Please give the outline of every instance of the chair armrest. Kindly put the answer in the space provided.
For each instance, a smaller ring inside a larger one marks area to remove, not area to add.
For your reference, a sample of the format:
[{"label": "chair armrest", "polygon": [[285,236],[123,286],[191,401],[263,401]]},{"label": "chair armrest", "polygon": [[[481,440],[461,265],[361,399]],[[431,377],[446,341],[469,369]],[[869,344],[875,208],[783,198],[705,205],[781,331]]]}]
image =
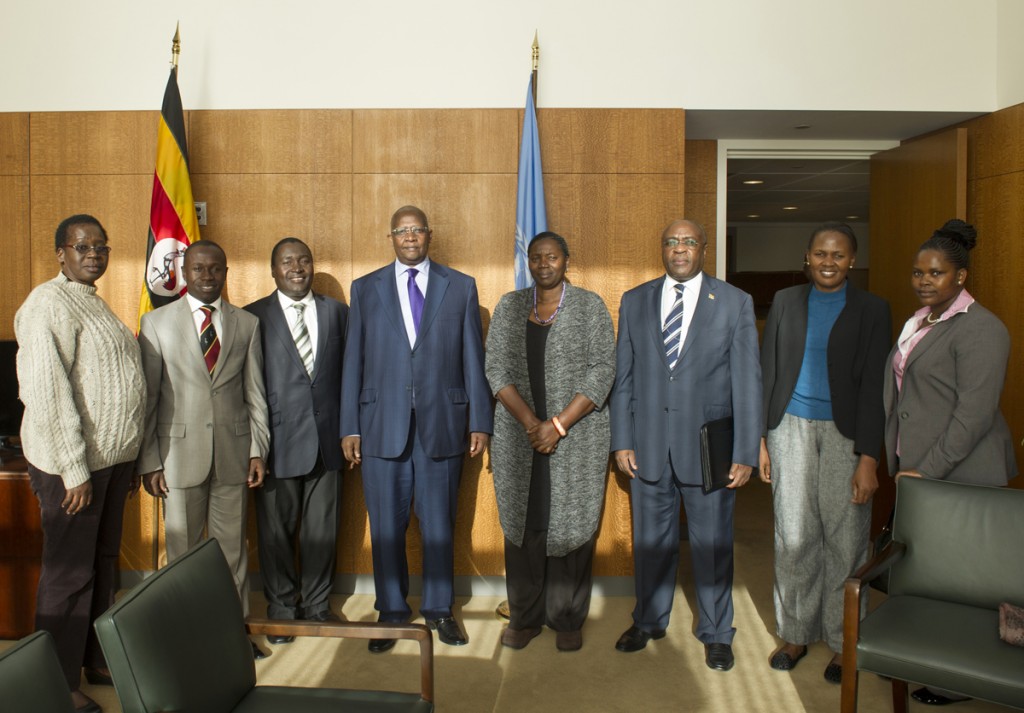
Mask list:
[{"label": "chair armrest", "polygon": [[842,677],[841,710],[845,713],[856,711],[857,702],[857,656],[856,651],[859,638],[861,603],[866,584],[879,576],[903,557],[906,551],[906,544],[892,541],[845,581],[844,590]]},{"label": "chair armrest", "polygon": [[368,639],[406,639],[418,641],[420,650],[421,698],[429,702],[433,702],[434,693],[433,660],[433,635],[427,627],[421,624],[380,622],[325,622],[287,621],[256,618],[247,618],[245,624],[248,633],[258,635],[297,636]]}]

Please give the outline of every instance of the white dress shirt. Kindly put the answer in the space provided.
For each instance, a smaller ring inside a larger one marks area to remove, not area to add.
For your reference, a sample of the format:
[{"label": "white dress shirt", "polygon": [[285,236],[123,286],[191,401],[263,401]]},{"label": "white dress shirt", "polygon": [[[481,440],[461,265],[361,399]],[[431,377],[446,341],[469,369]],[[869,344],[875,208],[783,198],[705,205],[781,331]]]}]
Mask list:
[{"label": "white dress shirt", "polygon": [[201,326],[204,320],[205,314],[200,308],[204,306],[209,306],[214,308],[211,316],[213,325],[216,331],[219,340],[222,339],[223,332],[222,305],[222,299],[219,297],[213,302],[208,305],[186,293],[185,297],[188,302],[191,312],[197,335],[201,335]]},{"label": "white dress shirt", "polygon": [[316,304],[310,289],[302,299],[294,300],[277,290],[277,295],[290,331],[293,336],[298,313],[293,305],[300,304],[305,305],[303,317],[309,336],[314,362],[317,353],[318,337],[318,328]]},{"label": "white dress shirt", "polygon": [[683,317],[680,336],[680,355],[699,299],[702,282],[703,272],[698,272],[694,277],[684,282],[679,282],[670,276],[666,274],[663,284],[661,306],[661,323],[662,329],[677,297],[675,287],[678,283],[684,286],[683,295]]},{"label": "white dress shirt", "polygon": [[[394,263],[396,282],[400,304],[409,342],[411,348],[415,347],[416,337],[416,329],[413,321],[408,292],[408,272],[410,266],[405,265],[396,259]],[[419,264],[411,267],[417,270],[415,280],[425,300],[428,286],[430,261],[427,257]]]}]

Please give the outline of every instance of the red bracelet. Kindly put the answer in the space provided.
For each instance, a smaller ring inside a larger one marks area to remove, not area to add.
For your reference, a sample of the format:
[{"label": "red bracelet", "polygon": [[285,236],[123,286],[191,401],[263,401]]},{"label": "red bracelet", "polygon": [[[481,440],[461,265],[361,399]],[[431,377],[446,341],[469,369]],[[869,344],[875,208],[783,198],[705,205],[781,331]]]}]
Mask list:
[{"label": "red bracelet", "polygon": [[567,432],[557,416],[551,418],[551,421],[558,434],[563,438],[567,436]]}]

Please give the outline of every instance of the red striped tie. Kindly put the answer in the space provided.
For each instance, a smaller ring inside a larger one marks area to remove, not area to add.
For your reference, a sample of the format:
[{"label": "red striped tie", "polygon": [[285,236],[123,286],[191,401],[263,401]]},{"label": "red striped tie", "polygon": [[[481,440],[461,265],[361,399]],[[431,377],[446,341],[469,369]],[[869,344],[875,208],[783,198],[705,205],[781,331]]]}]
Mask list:
[{"label": "red striped tie", "polygon": [[212,376],[217,363],[220,351],[220,342],[215,328],[212,321],[212,312],[216,309],[209,305],[204,305],[199,308],[205,313],[203,319],[200,330],[200,345],[209,374]]}]

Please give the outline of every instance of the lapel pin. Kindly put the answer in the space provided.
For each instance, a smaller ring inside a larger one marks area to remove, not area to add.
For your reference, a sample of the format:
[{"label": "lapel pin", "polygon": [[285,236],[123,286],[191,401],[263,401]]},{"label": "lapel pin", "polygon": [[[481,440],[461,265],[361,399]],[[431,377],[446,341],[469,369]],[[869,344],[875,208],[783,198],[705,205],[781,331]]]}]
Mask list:
[{"label": "lapel pin", "polygon": [[709,299],[713,300],[715,299],[715,295],[713,293],[709,293],[708,296]]}]

